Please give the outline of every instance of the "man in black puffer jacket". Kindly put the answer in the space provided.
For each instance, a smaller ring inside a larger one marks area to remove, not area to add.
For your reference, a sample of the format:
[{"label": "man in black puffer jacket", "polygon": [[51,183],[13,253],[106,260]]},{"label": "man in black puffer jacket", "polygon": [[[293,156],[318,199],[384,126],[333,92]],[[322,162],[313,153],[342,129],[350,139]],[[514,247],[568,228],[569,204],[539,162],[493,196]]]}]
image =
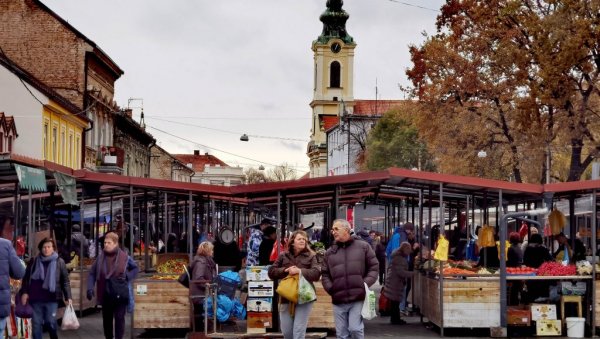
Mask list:
[{"label": "man in black puffer jacket", "polygon": [[364,326],[361,314],[362,307],[365,296],[365,282],[369,287],[377,281],[379,263],[373,250],[367,242],[354,239],[350,233],[350,224],[345,219],[338,219],[333,222],[332,231],[335,242],[326,252],[322,269],[322,284],[324,288],[332,297],[333,306],[337,338],[364,338]]}]

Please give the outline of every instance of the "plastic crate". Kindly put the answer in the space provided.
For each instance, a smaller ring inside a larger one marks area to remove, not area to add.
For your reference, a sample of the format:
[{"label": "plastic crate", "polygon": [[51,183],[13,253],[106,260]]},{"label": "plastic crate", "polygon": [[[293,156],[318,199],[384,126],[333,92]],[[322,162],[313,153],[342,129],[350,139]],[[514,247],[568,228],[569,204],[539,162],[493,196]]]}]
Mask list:
[{"label": "plastic crate", "polygon": [[218,294],[222,294],[225,295],[231,299],[235,298],[236,291],[239,285],[237,281],[234,281],[221,276],[218,276],[217,285],[218,283]]},{"label": "plastic crate", "polygon": [[585,295],[586,291],[586,283],[581,281],[575,283],[567,281],[562,281],[561,283],[560,281],[561,290],[561,294],[564,295]]}]

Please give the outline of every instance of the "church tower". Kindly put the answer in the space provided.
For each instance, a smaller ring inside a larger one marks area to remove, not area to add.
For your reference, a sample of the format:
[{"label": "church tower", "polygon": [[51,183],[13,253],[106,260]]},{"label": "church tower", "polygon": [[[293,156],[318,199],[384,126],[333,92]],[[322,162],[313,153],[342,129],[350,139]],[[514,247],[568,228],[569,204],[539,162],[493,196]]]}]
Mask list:
[{"label": "church tower", "polygon": [[312,124],[310,141],[307,148],[307,154],[309,158],[310,178],[326,176],[327,162],[326,129],[338,124],[340,115],[345,111],[350,113],[354,104],[353,91],[353,65],[355,44],[353,38],[347,33],[345,25],[350,15],[342,9],[343,0],[327,0],[325,12],[320,16],[320,20],[323,24],[323,30],[321,34],[312,44],[312,48],[314,55],[314,74],[313,99],[310,105],[312,109]]}]

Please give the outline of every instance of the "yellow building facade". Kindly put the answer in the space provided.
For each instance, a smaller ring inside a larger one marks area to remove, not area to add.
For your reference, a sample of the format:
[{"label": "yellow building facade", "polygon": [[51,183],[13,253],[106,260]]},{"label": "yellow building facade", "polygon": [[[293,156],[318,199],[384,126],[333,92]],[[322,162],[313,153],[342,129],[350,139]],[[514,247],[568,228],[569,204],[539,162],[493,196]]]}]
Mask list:
[{"label": "yellow building facade", "polygon": [[74,169],[81,169],[83,149],[82,148],[82,136],[88,124],[85,120],[68,111],[59,104],[51,100],[44,106],[43,111],[42,142],[42,150],[43,160],[49,161]]}]

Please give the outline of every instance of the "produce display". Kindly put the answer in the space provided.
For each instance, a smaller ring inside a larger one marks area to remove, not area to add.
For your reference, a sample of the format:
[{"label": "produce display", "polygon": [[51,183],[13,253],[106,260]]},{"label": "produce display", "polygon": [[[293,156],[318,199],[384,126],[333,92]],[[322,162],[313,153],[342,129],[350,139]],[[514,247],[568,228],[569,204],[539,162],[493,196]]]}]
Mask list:
[{"label": "produce display", "polygon": [[593,270],[593,267],[590,262],[586,260],[581,260],[583,261],[578,261],[576,264],[577,269],[577,273],[580,275],[591,275]]},{"label": "produce display", "polygon": [[443,274],[446,275],[475,275],[476,273],[470,270],[463,269],[454,267],[443,268]]},{"label": "produce display", "polygon": [[507,267],[506,270],[507,274],[512,275],[536,275],[537,271],[535,268],[528,267],[524,266],[520,267]]},{"label": "produce display", "polygon": [[170,259],[161,264],[156,267],[156,269],[158,273],[169,274],[181,274],[185,272],[185,267],[188,263],[188,261],[184,259]]},{"label": "produce display", "polygon": [[148,279],[153,280],[177,280],[179,277],[179,275],[167,274],[166,275],[164,274],[158,275],[160,274],[157,274],[153,275]]},{"label": "produce display", "polygon": [[570,265],[564,266],[560,263],[554,262],[545,262],[538,268],[537,275],[540,276],[572,276],[577,274],[577,267],[574,265]]}]

